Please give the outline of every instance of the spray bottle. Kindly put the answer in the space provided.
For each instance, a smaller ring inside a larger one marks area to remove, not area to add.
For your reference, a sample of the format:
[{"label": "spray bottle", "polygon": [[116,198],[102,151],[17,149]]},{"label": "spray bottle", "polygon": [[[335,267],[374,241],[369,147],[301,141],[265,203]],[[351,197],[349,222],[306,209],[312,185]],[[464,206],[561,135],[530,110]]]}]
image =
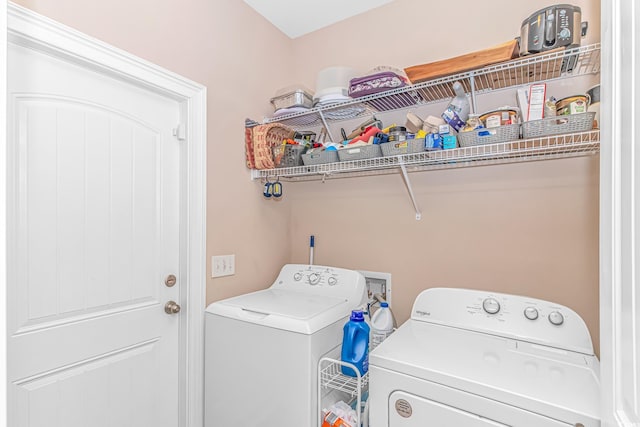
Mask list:
[{"label": "spray bottle", "polygon": [[453,85],[453,89],[456,95],[450,102],[446,110],[442,114],[442,118],[454,129],[458,132],[464,127],[469,115],[470,109],[470,105],[463,88],[462,84],[457,80]]}]

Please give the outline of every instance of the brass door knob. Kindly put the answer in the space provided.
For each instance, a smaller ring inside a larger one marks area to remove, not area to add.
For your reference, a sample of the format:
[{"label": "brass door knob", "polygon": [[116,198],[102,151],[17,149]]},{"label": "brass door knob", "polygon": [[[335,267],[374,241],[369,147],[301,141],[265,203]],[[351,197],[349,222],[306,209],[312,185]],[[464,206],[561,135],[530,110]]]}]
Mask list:
[{"label": "brass door knob", "polygon": [[175,314],[179,313],[181,309],[180,305],[173,301],[168,301],[165,305],[164,309],[167,314]]}]

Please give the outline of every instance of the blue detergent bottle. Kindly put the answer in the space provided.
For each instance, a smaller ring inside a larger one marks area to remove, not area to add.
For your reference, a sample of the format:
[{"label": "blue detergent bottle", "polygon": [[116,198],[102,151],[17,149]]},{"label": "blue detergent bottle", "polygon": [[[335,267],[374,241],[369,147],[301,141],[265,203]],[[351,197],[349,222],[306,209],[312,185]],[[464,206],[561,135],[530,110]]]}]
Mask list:
[{"label": "blue detergent bottle", "polygon": [[[353,310],[349,321],[343,326],[343,338],[341,354],[341,360],[352,364],[356,366],[362,376],[368,371],[368,355],[370,331],[370,326],[365,322],[363,310]],[[342,365],[341,369],[343,374],[348,376],[355,377],[357,376],[353,369]]]}]

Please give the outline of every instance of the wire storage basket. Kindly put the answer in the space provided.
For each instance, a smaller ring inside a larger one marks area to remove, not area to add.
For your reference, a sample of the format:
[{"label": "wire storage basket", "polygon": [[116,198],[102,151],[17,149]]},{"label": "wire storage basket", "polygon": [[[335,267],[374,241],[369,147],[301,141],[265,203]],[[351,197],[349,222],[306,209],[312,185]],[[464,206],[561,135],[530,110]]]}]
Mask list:
[{"label": "wire storage basket", "polygon": [[308,152],[302,155],[303,164],[308,166],[309,165],[324,164],[329,163],[338,162],[338,154],[337,150],[324,150],[320,151],[316,150],[311,151],[313,152]]},{"label": "wire storage basket", "polygon": [[255,166],[256,169],[275,169],[275,165],[272,148],[282,145],[284,140],[292,137],[294,133],[293,129],[285,125],[278,123],[272,123],[264,125],[258,125],[253,128],[253,147]]},{"label": "wire storage basket", "polygon": [[280,145],[273,147],[273,160],[276,168],[301,166],[303,165],[302,156],[307,149],[306,145],[280,144]]},{"label": "wire storage basket", "polygon": [[407,154],[411,154],[420,152],[425,151],[425,138],[419,138],[417,139],[412,139],[404,141],[396,142],[394,141],[380,144],[383,156],[393,156]]},{"label": "wire storage basket", "polygon": [[458,139],[460,147],[466,147],[480,145],[500,143],[511,141],[519,139],[520,131],[520,124],[510,124],[492,128],[482,128],[471,131],[463,132],[458,133]]},{"label": "wire storage basket", "polygon": [[351,148],[346,147],[338,150],[338,156],[340,161],[344,161],[359,160],[368,159],[382,156],[382,152],[379,144],[369,144],[367,145],[363,145]]},{"label": "wire storage basket", "polygon": [[522,126],[523,134],[523,138],[533,138],[559,134],[583,132],[592,130],[596,112],[588,112],[569,115],[557,116],[534,121],[524,122]]}]

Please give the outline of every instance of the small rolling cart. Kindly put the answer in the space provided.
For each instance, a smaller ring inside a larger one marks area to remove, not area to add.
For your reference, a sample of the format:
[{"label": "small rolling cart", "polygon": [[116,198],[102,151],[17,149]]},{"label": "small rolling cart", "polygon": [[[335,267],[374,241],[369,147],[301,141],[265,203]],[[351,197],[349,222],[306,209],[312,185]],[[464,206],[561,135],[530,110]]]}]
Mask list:
[{"label": "small rolling cart", "polygon": [[[323,410],[323,396],[326,392],[334,390],[340,392],[339,395],[343,396],[351,403],[355,401],[355,405],[357,416],[357,427],[362,426],[363,418],[368,418],[363,407],[363,394],[368,390],[369,372],[361,376],[355,365],[350,363],[326,357],[319,359],[318,368],[318,414],[319,426],[321,426],[324,417]],[[342,373],[342,366],[351,368],[356,373],[356,377],[347,376]]]}]

